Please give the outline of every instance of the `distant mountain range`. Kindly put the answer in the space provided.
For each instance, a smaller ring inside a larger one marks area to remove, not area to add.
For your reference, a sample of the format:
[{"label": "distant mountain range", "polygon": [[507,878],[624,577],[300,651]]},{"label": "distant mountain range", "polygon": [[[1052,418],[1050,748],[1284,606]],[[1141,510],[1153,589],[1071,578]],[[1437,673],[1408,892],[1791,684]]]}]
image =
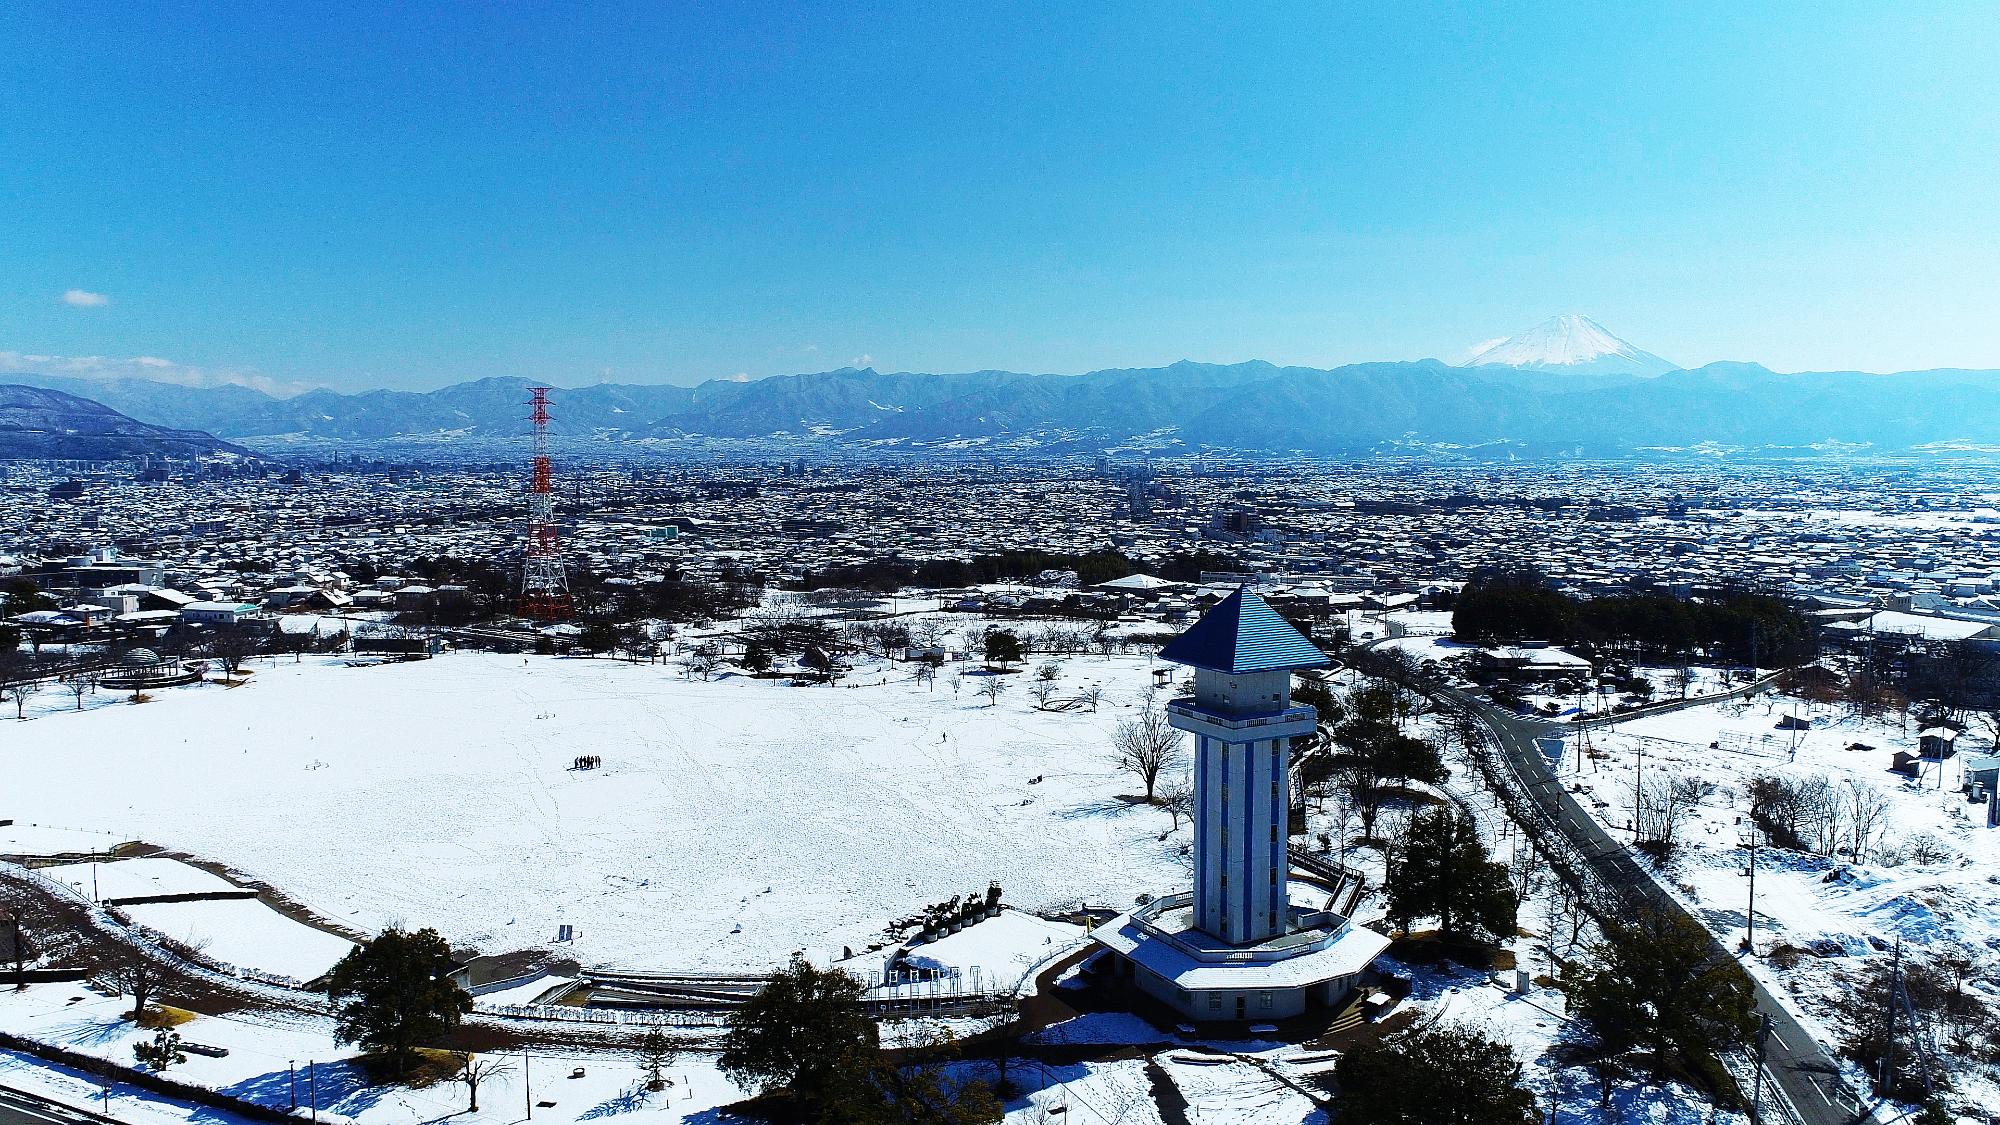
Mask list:
[{"label": "distant mountain range", "polygon": [[[1619,339],[1584,317],[1560,317],[1479,352],[1465,367],[1430,360],[1355,364],[1327,370],[1252,362],[1224,365],[1184,362],[1153,369],[1113,369],[1066,377],[994,371],[936,375],[851,369],[691,386],[605,384],[552,391],[553,429],[566,442],[640,443],[667,451],[738,442],[765,449],[1052,453],[1126,449],[1344,455],[1459,451],[1480,457],[1615,456],[1662,451],[1810,452],[1858,447],[1879,451],[2000,446],[2000,371],[1935,370],[1882,375],[1848,371],[1779,374],[1752,363],[1718,363],[1687,371]],[[427,392],[310,392],[284,400],[238,385],[201,389],[137,380],[105,381],[14,375],[14,380],[83,395],[156,425],[209,432],[267,450],[315,444],[480,443],[524,436],[529,381],[486,378]]]},{"label": "distant mountain range", "polygon": [[248,451],[200,431],[167,428],[138,421],[95,401],[56,390],[24,385],[0,384],[0,459],[45,459],[114,460],[149,455],[183,458],[225,452],[248,455]]}]

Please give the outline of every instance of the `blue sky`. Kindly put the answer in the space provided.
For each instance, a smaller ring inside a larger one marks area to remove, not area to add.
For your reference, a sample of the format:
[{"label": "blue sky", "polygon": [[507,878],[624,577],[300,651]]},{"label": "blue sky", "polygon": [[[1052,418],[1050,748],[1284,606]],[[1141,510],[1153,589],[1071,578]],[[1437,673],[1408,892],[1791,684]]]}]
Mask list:
[{"label": "blue sky", "polygon": [[0,364],[359,387],[426,387],[486,375],[681,382],[869,364],[885,370],[1082,370],[1196,359],[1314,364],[1463,353],[1557,312],[1580,311],[1676,362],[1755,358],[1781,370],[2000,365],[2000,21],[1990,4],[1510,5],[825,5],[271,5],[10,5],[0,16],[7,79],[0,120]]}]

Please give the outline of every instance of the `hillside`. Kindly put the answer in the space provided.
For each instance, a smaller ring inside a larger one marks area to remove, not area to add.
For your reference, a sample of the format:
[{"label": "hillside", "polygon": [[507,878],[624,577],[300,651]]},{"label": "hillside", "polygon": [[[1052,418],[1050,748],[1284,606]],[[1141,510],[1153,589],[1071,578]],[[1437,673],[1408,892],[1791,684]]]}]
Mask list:
[{"label": "hillside", "polygon": [[183,457],[224,452],[247,454],[246,450],[194,429],[172,429],[135,420],[96,401],[60,391],[25,385],[0,384],[0,459],[62,459],[95,460],[125,458],[145,455]]}]

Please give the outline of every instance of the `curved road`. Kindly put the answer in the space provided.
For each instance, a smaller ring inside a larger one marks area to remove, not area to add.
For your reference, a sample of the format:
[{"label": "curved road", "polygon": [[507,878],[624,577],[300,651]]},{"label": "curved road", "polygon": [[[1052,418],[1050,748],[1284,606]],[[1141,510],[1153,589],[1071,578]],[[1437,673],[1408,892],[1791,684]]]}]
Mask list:
[{"label": "curved road", "polygon": [[[1613,892],[1624,906],[1690,915],[1565,788],[1536,746],[1535,738],[1557,736],[1569,728],[1522,717],[1452,687],[1434,682],[1429,685],[1440,700],[1472,715],[1494,734],[1509,769],[1552,826],[1562,833],[1603,886]],[[1771,1019],[1766,1072],[1806,1125],[1849,1125],[1863,1118],[1829,1054],[1767,989],[1764,983],[1751,973],[1759,1013]],[[1716,940],[1717,956],[1732,955]],[[1690,700],[1688,706],[1712,701]]]}]

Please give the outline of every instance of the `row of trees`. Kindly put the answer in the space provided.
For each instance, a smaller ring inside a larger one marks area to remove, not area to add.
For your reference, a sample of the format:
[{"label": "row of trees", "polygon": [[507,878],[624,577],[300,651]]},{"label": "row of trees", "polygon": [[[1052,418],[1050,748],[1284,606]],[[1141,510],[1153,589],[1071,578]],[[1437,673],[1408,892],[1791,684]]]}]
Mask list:
[{"label": "row of trees", "polygon": [[1074,572],[1081,584],[1087,586],[1143,572],[1172,581],[1197,582],[1203,572],[1241,570],[1240,560],[1231,555],[1207,551],[1179,552],[1151,563],[1108,549],[1078,554],[1037,550],[1012,550],[978,556],[969,560],[941,559],[914,561],[892,556],[818,569],[805,576],[802,583],[804,589],[849,588],[887,593],[907,587],[953,588],[1034,578],[1048,571]]},{"label": "row of trees", "polygon": [[1761,667],[1791,667],[1813,659],[1818,642],[1811,618],[1783,598],[1745,590],[1719,590],[1691,600],[1649,590],[1583,599],[1556,589],[1543,577],[1529,571],[1478,575],[1459,594],[1453,607],[1453,631],[1458,640],[1474,643],[1539,640],[1625,654],[1636,660],[1674,664],[1693,654],[1705,654],[1716,661]]}]

